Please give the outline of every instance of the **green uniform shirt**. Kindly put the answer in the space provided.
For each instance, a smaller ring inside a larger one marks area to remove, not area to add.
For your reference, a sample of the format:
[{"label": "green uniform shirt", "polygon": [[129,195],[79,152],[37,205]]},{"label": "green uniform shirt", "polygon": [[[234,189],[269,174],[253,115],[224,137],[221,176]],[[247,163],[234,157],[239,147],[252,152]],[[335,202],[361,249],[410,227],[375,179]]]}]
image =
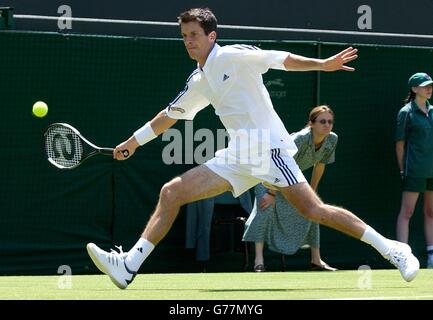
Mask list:
[{"label": "green uniform shirt", "polygon": [[405,140],[404,165],[404,174],[410,177],[427,178],[433,178],[433,108],[427,100],[426,107],[427,105],[428,116],[421,111],[414,100],[407,104],[399,111],[397,119],[396,141]]}]

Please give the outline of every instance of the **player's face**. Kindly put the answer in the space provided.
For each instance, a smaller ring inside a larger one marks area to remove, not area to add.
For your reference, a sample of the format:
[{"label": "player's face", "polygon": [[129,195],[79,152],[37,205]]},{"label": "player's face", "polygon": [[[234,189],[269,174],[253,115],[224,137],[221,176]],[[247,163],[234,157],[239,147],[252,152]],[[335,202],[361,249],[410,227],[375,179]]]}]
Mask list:
[{"label": "player's face", "polygon": [[429,86],[419,87],[415,87],[412,89],[417,95],[418,96],[425,99],[429,99],[432,97],[433,85],[427,85]]},{"label": "player's face", "polygon": [[181,32],[184,42],[187,51],[191,59],[195,60],[202,66],[203,66],[214,44],[216,38],[216,34],[214,31],[206,35],[203,29],[198,22],[188,22],[181,24]]},{"label": "player's face", "polygon": [[323,112],[321,113],[320,113],[312,124],[311,126],[314,134],[322,136],[326,136],[329,135],[332,130],[333,126],[334,118],[332,114],[328,112]]}]

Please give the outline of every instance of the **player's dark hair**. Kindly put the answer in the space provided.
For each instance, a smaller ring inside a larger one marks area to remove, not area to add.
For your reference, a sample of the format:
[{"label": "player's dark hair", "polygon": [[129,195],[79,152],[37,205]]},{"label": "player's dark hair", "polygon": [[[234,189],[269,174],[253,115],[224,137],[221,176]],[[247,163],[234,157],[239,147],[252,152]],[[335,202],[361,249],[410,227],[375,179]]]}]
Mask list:
[{"label": "player's dark hair", "polygon": [[178,18],[178,23],[198,22],[203,29],[206,35],[209,35],[213,31],[217,31],[217,20],[215,16],[212,11],[208,8],[192,8],[180,14]]}]

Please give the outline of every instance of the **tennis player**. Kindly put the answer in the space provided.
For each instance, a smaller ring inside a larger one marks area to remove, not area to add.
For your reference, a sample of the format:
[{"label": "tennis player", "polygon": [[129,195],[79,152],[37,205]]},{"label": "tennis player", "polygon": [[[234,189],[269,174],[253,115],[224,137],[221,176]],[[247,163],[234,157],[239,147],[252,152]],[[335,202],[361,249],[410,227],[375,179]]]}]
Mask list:
[{"label": "tennis player", "polygon": [[95,265],[120,288],[125,289],[133,279],[141,265],[170,229],[182,205],[217,195],[230,190],[235,197],[261,182],[281,192],[287,200],[293,204],[304,217],[347,234],[371,245],[383,256],[398,268],[405,281],[412,281],[419,270],[419,263],[408,245],[385,238],[350,212],[342,208],[324,204],[309,185],[293,157],[297,150],[296,146],[273,107],[270,97],[262,81],[262,75],[271,68],[287,71],[355,71],[346,64],[357,58],[357,49],[350,47],[327,59],[313,59],[282,51],[264,50],[248,45],[232,45],[221,47],[216,42],[217,21],[210,9],[193,8],[179,15],[178,20],[186,49],[190,57],[199,63],[188,79],[185,87],[169,105],[130,137],[114,149],[113,157],[118,160],[126,160],[121,150],[128,149],[130,158],[140,145],[147,143],[175,124],[179,119],[192,120],[199,111],[211,104],[230,135],[229,147],[215,152],[215,157],[166,183],[161,189],[158,203],[140,238],[129,252],[106,252],[91,242],[87,246],[87,250]]}]

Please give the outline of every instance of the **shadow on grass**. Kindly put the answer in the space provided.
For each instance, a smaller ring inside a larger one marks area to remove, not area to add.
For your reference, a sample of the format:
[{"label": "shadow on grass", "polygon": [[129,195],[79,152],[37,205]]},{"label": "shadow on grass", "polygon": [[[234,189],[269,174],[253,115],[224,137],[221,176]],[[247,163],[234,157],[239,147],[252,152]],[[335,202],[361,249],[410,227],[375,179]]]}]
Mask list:
[{"label": "shadow on grass", "polygon": [[[184,292],[207,292],[211,293],[232,292],[296,292],[327,291],[340,291],[351,292],[370,291],[375,290],[375,288],[369,289],[361,289],[352,287],[350,288],[333,287],[319,288],[313,287],[311,288],[284,288],[276,289],[266,288],[244,289],[196,289],[192,288],[188,289],[170,288],[127,288],[126,291],[155,291],[161,292],[165,291]],[[400,286],[396,287],[386,287],[386,289],[391,289],[406,290],[404,289],[413,290],[409,287]],[[106,291],[121,290],[114,288],[112,289],[94,289],[91,291]]]}]

